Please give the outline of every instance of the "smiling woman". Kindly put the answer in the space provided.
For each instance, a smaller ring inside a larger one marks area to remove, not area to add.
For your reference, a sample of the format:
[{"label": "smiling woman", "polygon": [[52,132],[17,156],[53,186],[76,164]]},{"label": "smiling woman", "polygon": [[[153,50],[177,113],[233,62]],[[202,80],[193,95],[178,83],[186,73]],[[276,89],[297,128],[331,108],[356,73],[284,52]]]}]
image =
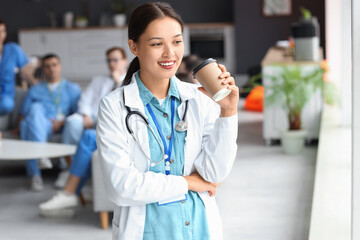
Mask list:
[{"label": "smiling woman", "polygon": [[[141,71],[140,72],[140,78],[144,84],[157,98],[161,99],[166,97],[170,78],[174,76],[181,62],[184,52],[184,47],[182,33],[182,28],[179,22],[169,17],[165,17],[154,20],[150,23],[144,33],[139,38],[137,42],[129,38],[129,43],[130,49],[134,55],[138,57],[140,64]],[[164,29],[168,29],[171,31],[164,31]],[[159,92],[164,89],[166,91]]]},{"label": "smiling woman", "polygon": [[[213,197],[216,193],[217,182],[224,180],[231,170],[236,154],[238,89],[235,85],[233,78],[223,65],[218,65],[221,74],[213,77],[232,91],[226,98],[216,103],[207,96],[204,89],[198,89],[196,85],[182,82],[174,76],[180,65],[184,52],[183,35],[183,23],[179,15],[166,3],[147,3],[134,10],[129,23],[128,31],[130,51],[136,56],[130,65],[122,87],[115,90],[104,98],[100,103],[97,130],[97,139],[100,162],[109,199],[119,206],[114,210],[113,229],[113,239],[222,239],[221,221],[216,203]],[[176,125],[185,120],[188,127],[183,131],[177,130]]]}]

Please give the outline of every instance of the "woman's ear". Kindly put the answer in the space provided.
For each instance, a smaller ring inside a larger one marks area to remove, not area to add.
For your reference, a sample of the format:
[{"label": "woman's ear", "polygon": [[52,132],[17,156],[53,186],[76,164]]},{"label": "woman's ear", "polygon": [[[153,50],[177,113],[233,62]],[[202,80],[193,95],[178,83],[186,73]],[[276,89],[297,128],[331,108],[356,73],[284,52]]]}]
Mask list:
[{"label": "woman's ear", "polygon": [[137,47],[135,42],[131,39],[129,39],[128,42],[129,47],[132,53],[136,56],[137,56]]}]

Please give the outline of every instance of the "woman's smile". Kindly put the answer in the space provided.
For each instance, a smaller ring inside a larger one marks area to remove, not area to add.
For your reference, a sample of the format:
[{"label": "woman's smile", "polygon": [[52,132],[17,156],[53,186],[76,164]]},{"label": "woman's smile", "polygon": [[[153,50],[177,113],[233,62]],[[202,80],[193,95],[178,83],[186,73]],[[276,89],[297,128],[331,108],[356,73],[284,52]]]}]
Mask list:
[{"label": "woman's smile", "polygon": [[162,62],[158,62],[158,63],[162,68],[167,69],[171,69],[175,66],[175,62],[177,61],[160,61]]}]

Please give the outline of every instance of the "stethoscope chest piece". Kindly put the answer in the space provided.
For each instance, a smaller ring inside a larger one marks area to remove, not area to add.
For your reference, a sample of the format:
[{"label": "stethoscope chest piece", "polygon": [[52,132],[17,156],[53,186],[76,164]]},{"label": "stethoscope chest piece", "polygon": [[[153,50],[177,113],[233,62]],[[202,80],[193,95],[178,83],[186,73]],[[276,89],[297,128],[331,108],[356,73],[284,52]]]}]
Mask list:
[{"label": "stethoscope chest piece", "polygon": [[175,126],[175,128],[178,132],[182,132],[187,131],[188,127],[188,123],[182,120],[182,121],[177,122]]}]

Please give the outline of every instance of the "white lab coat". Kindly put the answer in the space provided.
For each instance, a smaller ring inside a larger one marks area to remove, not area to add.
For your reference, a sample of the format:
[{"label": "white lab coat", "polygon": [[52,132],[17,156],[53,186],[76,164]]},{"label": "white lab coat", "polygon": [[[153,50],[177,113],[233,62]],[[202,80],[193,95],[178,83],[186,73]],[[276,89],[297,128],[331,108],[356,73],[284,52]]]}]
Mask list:
[{"label": "white lab coat", "polygon": [[[101,99],[109,93],[114,87],[114,80],[110,76],[101,75],[93,77],[90,83],[82,94],[80,99],[78,103],[78,113],[92,117],[96,122],[98,111],[98,107]],[[124,79],[125,75],[124,73],[119,79]]]},{"label": "white lab coat", "polygon": [[[145,224],[146,204],[161,201],[176,196],[187,193],[188,189],[187,182],[182,176],[166,175],[149,171],[150,163],[126,129],[125,120],[127,113],[123,99],[123,92],[125,96],[125,105],[144,114],[145,115],[144,107],[140,97],[136,81],[133,75],[132,81],[129,85],[117,89],[105,97],[100,103],[97,130],[97,141],[101,166],[103,172],[104,180],[109,199],[119,206],[114,210],[113,227],[113,240],[142,239]],[[188,100],[188,109],[186,117],[188,124],[187,136],[185,140],[184,160],[184,175],[187,176],[196,171],[206,180],[210,182],[219,182],[224,180],[231,170],[236,154],[237,147],[236,143],[238,122],[237,115],[231,117],[219,118],[219,106],[198,90],[196,85],[185,83],[176,79],[177,86],[182,103],[177,110],[181,119],[185,109],[185,101]],[[210,197],[207,191],[199,194],[205,204],[211,239],[216,240],[222,239],[222,231],[220,215],[214,197]],[[145,152],[150,156],[147,127],[140,117],[132,116],[129,121],[135,135]]]}]

